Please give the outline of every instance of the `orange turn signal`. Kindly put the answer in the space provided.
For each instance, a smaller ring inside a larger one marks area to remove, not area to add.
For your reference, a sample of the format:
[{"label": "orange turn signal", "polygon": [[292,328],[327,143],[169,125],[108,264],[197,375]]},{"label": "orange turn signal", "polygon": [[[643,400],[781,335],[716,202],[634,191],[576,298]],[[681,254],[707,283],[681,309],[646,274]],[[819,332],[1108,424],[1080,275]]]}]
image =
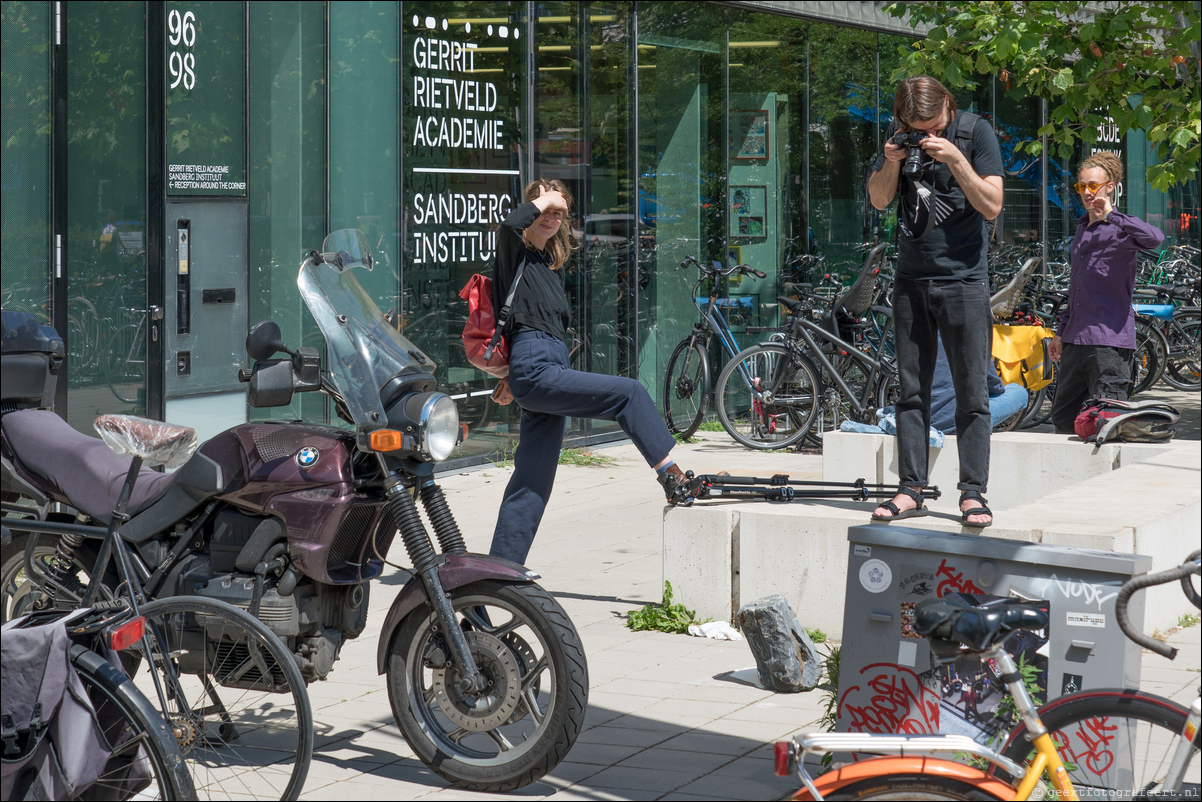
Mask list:
[{"label": "orange turn signal", "polygon": [[384,452],[400,450],[403,446],[403,436],[400,431],[385,429],[373,431],[370,435],[370,444],[372,449],[380,452]]}]

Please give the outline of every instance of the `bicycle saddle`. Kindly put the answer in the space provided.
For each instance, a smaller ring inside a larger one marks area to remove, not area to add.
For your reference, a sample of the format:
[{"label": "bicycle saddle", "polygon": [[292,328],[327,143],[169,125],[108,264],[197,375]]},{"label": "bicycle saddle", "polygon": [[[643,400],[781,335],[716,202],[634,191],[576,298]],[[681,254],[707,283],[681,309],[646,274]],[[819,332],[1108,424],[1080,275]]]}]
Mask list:
[{"label": "bicycle saddle", "polygon": [[1020,629],[1035,630],[1048,626],[1048,613],[1031,604],[1008,604],[992,606],[972,606],[966,600],[950,595],[942,599],[930,599],[919,604],[915,612],[914,631],[929,638],[934,653],[941,657],[950,657],[959,652],[959,644],[974,652],[983,651],[1005,639],[1012,632]]},{"label": "bicycle saddle", "polygon": [[94,427],[108,446],[117,454],[141,457],[144,463],[151,466],[160,465],[170,468],[176,468],[188,461],[198,444],[197,433],[194,429],[130,415],[106,414],[96,417]]}]

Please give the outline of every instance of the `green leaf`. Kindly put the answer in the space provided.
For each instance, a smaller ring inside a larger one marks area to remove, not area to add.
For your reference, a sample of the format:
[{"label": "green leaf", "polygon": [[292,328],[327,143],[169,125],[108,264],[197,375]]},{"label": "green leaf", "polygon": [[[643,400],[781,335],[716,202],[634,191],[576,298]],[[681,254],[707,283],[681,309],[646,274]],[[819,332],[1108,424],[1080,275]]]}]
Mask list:
[{"label": "green leaf", "polygon": [[950,62],[947,67],[944,73],[945,80],[949,86],[954,87],[960,86],[962,82],[962,72],[959,66],[954,62]]},{"label": "green leaf", "polygon": [[1053,85],[1062,90],[1066,90],[1073,84],[1073,76],[1071,68],[1066,68],[1059,71],[1053,79]]},{"label": "green leaf", "polygon": [[1147,106],[1141,104],[1136,111],[1139,128],[1145,130],[1151,126],[1153,119],[1152,110]]},{"label": "green leaf", "polygon": [[1193,132],[1186,128],[1180,128],[1172,136],[1170,141],[1179,148],[1187,148],[1190,142],[1197,137]]}]

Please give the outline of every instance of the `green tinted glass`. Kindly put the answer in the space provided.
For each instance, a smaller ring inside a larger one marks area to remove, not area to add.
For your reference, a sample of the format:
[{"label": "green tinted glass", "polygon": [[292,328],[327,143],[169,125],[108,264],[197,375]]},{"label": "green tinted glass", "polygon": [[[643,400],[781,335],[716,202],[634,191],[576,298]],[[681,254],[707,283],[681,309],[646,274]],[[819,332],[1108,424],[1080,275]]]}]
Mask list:
[{"label": "green tinted glass", "polygon": [[173,195],[229,196],[246,194],[246,174],[245,101],[246,97],[245,10],[244,3],[218,2],[172,3],[167,4],[166,41],[166,125],[167,193]]}]

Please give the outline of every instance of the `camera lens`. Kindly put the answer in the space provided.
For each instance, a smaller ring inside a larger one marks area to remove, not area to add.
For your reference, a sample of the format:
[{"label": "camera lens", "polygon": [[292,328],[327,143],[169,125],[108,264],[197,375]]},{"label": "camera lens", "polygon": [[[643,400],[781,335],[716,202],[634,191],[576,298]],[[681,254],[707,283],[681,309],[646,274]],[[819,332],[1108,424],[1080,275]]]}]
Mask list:
[{"label": "camera lens", "polygon": [[909,179],[915,180],[922,176],[924,161],[924,154],[920,148],[916,147],[911,147],[903,164],[902,169],[902,175]]}]

